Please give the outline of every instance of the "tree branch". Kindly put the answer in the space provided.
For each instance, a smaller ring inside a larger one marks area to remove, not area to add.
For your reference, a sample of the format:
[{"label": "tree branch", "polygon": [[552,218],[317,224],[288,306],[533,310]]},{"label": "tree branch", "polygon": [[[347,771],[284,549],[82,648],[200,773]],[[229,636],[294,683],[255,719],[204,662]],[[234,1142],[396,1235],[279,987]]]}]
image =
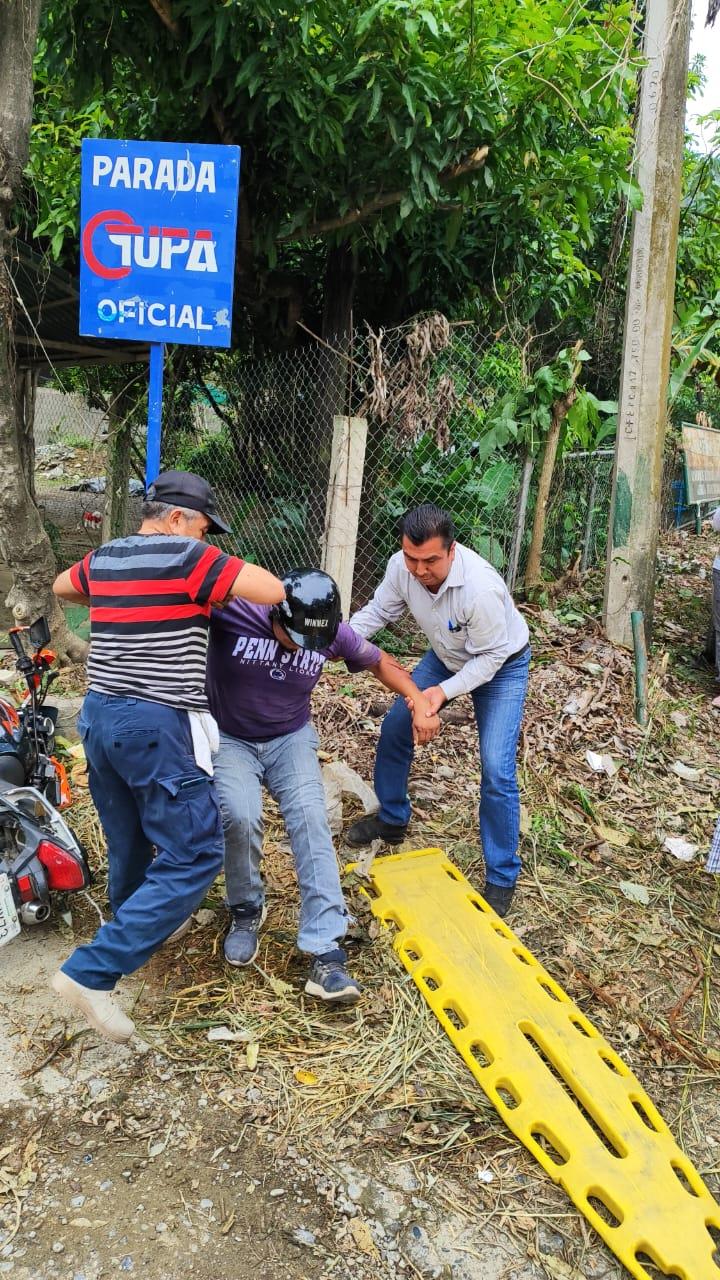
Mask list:
[{"label": "tree branch", "polygon": [[582,364],[578,358],[584,344],[581,338],[574,345],[570,385],[564,394],[555,401],[552,407],[552,418],[545,445],[537,490],[533,527],[525,572],[525,588],[527,593],[541,584],[541,561],[545,531],[547,507],[562,425],[577,396],[578,390],[577,381],[582,369]]},{"label": "tree branch", "polygon": [[198,376],[198,382],[204,394],[207,404],[211,409],[230,429],[232,434],[235,431],[238,425],[236,418],[231,415],[219,404],[218,404],[206,382],[201,376]]},{"label": "tree branch", "polygon": [[[221,105],[218,104],[213,95],[210,101],[210,111],[221,142],[226,145],[231,144],[234,140],[234,133],[229,123],[225,112]],[[155,4],[157,0],[151,0],[151,3]]]},{"label": "tree branch", "polygon": [[[278,236],[276,240],[280,243],[319,236],[354,225],[365,220],[383,209],[401,203],[407,192],[403,190],[388,193],[374,197],[361,206],[342,215],[312,223],[308,226]],[[440,184],[445,185],[476,171],[483,166],[489,152],[488,145],[474,150],[466,159],[441,171],[439,178]]]},{"label": "tree branch", "polygon": [[176,40],[180,38],[180,28],[172,15],[171,5],[170,0],[150,0],[150,3],[160,19]]}]

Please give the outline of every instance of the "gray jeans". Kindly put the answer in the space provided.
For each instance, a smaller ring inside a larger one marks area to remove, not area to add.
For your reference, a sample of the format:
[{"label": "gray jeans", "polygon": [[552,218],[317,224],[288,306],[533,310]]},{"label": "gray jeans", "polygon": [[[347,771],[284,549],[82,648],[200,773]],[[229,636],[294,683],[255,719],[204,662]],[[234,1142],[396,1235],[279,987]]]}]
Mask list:
[{"label": "gray jeans", "polygon": [[264,899],[264,885],[260,870],[263,835],[262,790],[263,784],[278,803],[286,827],[295,863],[300,894],[299,949],[307,954],[321,954],[335,948],[347,930],[347,913],[341,889],[337,861],[326,814],[324,789],[317,755],[318,737],[311,723],[298,731],[263,742],[246,741],[221,733],[219,750],[214,759],[216,787],[222,810],[225,845],[225,874],[228,905],[261,909]]}]

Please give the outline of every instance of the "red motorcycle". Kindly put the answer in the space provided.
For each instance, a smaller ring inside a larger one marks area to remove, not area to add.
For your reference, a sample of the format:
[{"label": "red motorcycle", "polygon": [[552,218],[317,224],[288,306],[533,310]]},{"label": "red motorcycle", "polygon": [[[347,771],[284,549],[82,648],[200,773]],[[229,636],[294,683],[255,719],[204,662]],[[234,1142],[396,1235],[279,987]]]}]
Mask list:
[{"label": "red motorcycle", "polygon": [[[47,692],[59,673],[51,669],[56,655],[46,647],[51,639],[46,619],[40,618],[28,628],[12,628],[8,634],[16,656],[15,667],[27,685],[27,693],[19,707],[5,697],[0,697],[0,949],[18,935],[22,924],[36,924],[45,921],[51,913],[51,894],[86,890],[92,877],[84,851],[60,813],[72,800],[65,768],[55,754],[56,707],[46,704]],[[30,652],[25,648],[25,635],[30,643]]]}]

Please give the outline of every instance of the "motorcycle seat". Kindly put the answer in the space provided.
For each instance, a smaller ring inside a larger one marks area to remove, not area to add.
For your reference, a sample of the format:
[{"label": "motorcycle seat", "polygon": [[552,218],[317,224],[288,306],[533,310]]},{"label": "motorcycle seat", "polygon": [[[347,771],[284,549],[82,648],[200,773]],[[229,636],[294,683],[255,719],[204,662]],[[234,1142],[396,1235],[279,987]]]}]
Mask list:
[{"label": "motorcycle seat", "polygon": [[0,752],[0,784],[6,784],[13,787],[24,785],[26,780],[24,766],[18,755],[12,752]]}]

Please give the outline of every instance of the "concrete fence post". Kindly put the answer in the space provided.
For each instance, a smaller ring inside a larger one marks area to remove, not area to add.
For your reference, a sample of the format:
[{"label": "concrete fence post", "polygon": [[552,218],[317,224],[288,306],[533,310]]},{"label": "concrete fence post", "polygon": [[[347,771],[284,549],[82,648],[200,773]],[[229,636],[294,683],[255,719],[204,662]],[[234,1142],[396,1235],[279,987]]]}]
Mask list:
[{"label": "concrete fence post", "polygon": [[342,604],[343,616],[346,620],[350,614],[355,560],[368,426],[366,418],[337,415],[333,417],[333,433],[323,546],[323,568],[338,582]]}]

